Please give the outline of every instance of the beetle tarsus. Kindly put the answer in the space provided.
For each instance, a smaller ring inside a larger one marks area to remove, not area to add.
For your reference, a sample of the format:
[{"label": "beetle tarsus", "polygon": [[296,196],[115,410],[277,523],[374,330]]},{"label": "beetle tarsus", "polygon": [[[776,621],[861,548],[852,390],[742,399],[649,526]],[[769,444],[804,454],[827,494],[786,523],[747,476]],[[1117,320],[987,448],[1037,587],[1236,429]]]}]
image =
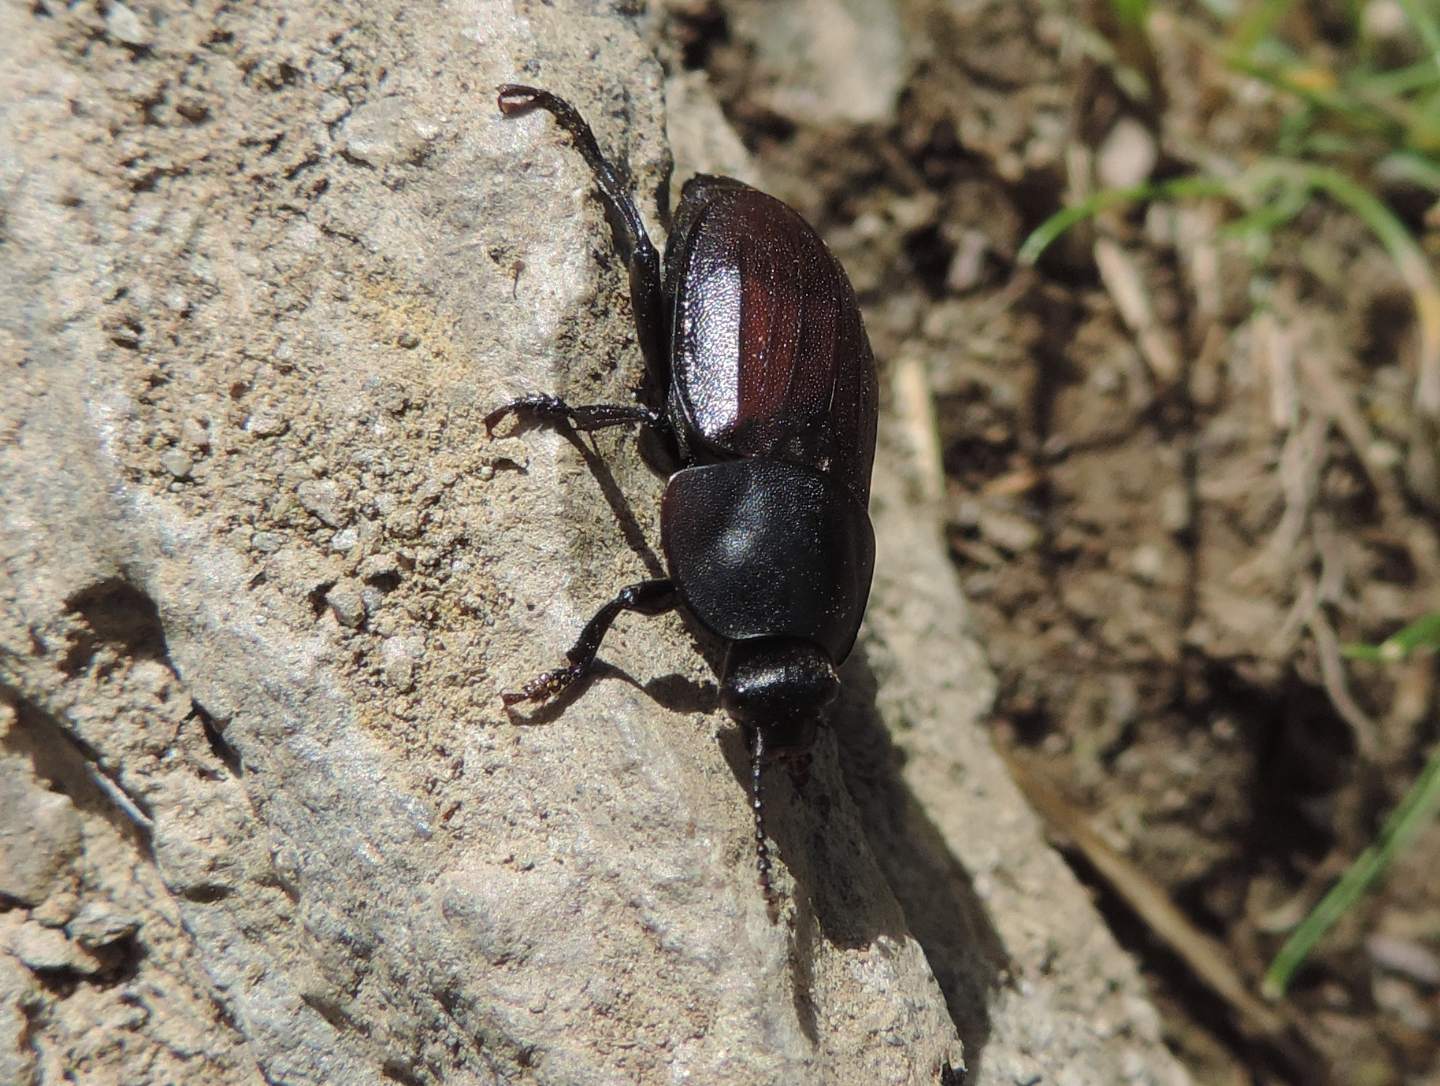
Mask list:
[{"label": "beetle tarsus", "polygon": [[547,672],[524,684],[519,691],[502,693],[501,697],[503,704],[507,707],[529,701],[545,701],[559,694],[584,675],[587,668],[573,664],[567,667],[560,668]]},{"label": "beetle tarsus", "polygon": [[544,92],[523,85],[503,84],[497,88],[498,93],[497,104],[502,113],[507,116],[513,115],[534,107],[537,97]]}]

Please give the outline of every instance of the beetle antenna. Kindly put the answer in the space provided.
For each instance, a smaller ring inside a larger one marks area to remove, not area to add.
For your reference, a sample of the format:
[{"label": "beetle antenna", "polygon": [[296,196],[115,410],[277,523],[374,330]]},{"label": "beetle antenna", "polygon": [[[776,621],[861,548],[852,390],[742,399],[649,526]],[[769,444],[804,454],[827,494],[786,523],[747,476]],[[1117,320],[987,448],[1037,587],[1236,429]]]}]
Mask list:
[{"label": "beetle antenna", "polygon": [[761,788],[761,778],[764,749],[764,733],[762,728],[757,726],[754,730],[754,740],[751,752],[751,792],[755,831],[756,865],[759,882],[768,908],[773,912],[777,906],[777,900],[772,880],[772,866],[766,839]]}]

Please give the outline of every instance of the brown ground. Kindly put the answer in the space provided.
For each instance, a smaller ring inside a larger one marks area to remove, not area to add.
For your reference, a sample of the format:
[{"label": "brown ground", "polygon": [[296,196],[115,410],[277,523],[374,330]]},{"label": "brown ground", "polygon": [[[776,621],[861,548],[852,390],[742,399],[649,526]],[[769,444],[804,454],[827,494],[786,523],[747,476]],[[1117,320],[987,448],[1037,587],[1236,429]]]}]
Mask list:
[{"label": "brown ground", "polygon": [[[1433,440],[1423,439],[1411,404],[1419,345],[1409,296],[1384,251],[1356,218],[1317,199],[1261,251],[1220,233],[1230,211],[1204,202],[1130,208],[1073,231],[1032,270],[1014,259],[1025,234],[1110,168],[1156,178],[1237,166],[1264,151],[1289,103],[1253,92],[1197,43],[1204,29],[1159,13],[1151,23],[1155,54],[1128,54],[1159,91],[1146,103],[1126,94],[1080,24],[1039,4],[838,3],[835,10],[898,13],[907,59],[887,69],[871,39],[813,69],[770,59],[777,30],[763,5],[700,1],[672,7],[667,37],[684,47],[676,63],[707,71],[774,191],[818,222],[857,281],[877,350],[898,388],[907,370],[922,373],[933,397],[951,549],[1001,681],[995,732],[1018,765],[1079,812],[1101,842],[1132,862],[1140,888],[1105,876],[1073,852],[1167,1009],[1172,1043],[1202,1082],[1289,1082],[1416,1083],[1440,1082],[1440,828],[1422,835],[1378,889],[1327,937],[1292,989],[1283,1038],[1198,981],[1176,944],[1133,910],[1148,876],[1220,950],[1252,993],[1287,932],[1372,837],[1437,740],[1435,658],[1384,667],[1342,661],[1338,644],[1379,640],[1440,603]],[[1433,255],[1440,239],[1423,193],[1396,187],[1379,191]],[[884,117],[833,116],[893,75],[901,89]],[[1293,29],[1321,49],[1322,26]]]}]

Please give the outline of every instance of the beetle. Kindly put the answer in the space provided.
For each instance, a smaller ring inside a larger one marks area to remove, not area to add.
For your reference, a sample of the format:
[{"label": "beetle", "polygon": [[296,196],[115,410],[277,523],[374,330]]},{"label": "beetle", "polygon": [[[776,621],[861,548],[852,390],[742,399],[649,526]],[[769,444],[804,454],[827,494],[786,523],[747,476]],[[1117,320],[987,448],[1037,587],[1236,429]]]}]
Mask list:
[{"label": "beetle", "polygon": [[872,583],[875,540],[867,509],[879,411],[874,357],[850,280],[813,228],[788,205],[732,178],[700,174],[685,183],[665,248],[664,274],[623,172],[602,154],[589,125],[569,102],[538,88],[508,83],[498,88],[498,108],[507,117],[538,109],[551,115],[587,162],[611,225],[615,248],[628,268],[633,315],[648,375],[643,404],[572,406],[551,394],[528,395],[500,406],[484,419],[488,433],[508,414],[585,432],[630,424],[650,429],[679,467],[669,476],[661,511],[662,548],[670,576],[626,586],[594,615],[566,656],[569,662],[502,696],[506,706],[551,698],[588,674],[611,622],[625,610],[654,616],[681,606],[727,646],[720,682],[721,702],[747,735],[758,880],[768,906],[776,906],[760,788],[762,767],[779,759],[804,760],[841,685],[836,670],[854,646]]}]

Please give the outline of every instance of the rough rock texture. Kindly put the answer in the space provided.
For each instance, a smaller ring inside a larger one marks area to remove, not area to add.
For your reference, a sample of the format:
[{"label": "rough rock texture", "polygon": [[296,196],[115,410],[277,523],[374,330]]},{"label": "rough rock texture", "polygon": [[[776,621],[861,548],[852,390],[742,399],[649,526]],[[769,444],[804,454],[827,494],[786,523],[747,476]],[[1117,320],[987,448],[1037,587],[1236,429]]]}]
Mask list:
[{"label": "rough rock texture", "polygon": [[[580,162],[543,117],[501,120],[492,85],[520,75],[571,94],[651,193],[666,166],[662,75],[629,8],[464,1],[422,11],[409,4],[38,3],[0,7],[0,348],[9,380],[0,412],[0,683],[0,1081],[115,1083],[929,1083],[965,1060],[979,1083],[1179,1082],[1132,970],[1038,830],[978,729],[990,683],[929,520],[911,504],[890,448],[876,482],[880,577],[845,702],[802,797],[781,773],[767,783],[787,909],[772,926],[754,884],[741,741],[715,705],[715,650],[677,618],[623,620],[604,648],[613,669],[570,704],[518,722],[500,713],[496,694],[555,662],[584,618],[618,586],[656,572],[658,481],[624,435],[584,444],[541,433],[485,439],[479,418],[504,395],[539,387],[589,401],[621,400],[640,369],[621,274]],[[692,81],[674,93],[709,119],[688,153],[714,166],[714,108]]]}]

